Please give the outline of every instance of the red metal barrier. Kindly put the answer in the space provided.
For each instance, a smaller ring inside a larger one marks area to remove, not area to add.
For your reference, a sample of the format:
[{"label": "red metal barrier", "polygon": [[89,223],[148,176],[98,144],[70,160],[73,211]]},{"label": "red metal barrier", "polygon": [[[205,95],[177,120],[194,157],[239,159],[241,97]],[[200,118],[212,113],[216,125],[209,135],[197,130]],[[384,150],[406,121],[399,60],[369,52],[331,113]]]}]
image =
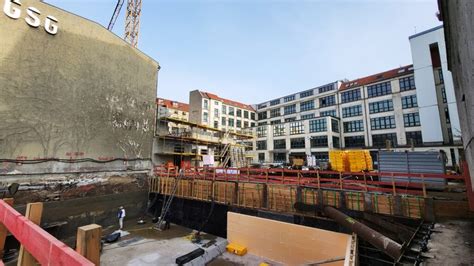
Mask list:
[{"label": "red metal barrier", "polygon": [[[396,194],[418,195],[427,196],[427,188],[434,188],[443,189],[447,187],[443,182],[451,180],[465,181],[466,175],[451,175],[428,173],[421,174],[417,173],[359,172],[343,172],[312,170],[307,171],[299,170],[293,170],[278,168],[267,169],[251,168],[239,168],[201,167],[199,168],[184,169],[185,178],[198,179],[205,180],[255,182],[279,184],[295,185],[318,188],[342,189],[349,190],[378,192]],[[178,170],[174,170],[170,171],[162,167],[154,167],[155,175],[163,177],[178,177]],[[439,185],[424,181],[429,178],[441,180]],[[413,182],[412,178],[419,179]]]},{"label": "red metal barrier", "polygon": [[72,249],[60,241],[49,234],[41,228],[23,216],[2,200],[0,200],[0,221],[8,230],[41,265],[66,265],[70,266],[83,265],[94,265],[94,264]]}]

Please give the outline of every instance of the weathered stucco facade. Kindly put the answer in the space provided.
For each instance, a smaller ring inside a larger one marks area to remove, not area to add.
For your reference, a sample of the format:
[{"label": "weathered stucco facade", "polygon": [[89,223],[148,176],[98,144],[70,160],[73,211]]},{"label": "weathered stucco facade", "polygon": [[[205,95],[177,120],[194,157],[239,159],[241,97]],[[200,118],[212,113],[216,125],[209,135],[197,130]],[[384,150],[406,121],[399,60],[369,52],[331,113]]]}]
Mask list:
[{"label": "weathered stucco facade", "polygon": [[14,196],[16,209],[23,210],[22,204],[37,201],[47,202],[45,206],[43,222],[67,221],[60,237],[74,235],[77,226],[93,223],[98,223],[105,227],[116,222],[116,209],[121,205],[127,208],[127,219],[142,215],[147,201],[147,179],[151,169],[151,150],[154,131],[156,88],[159,64],[109,31],[101,25],[37,0],[0,0],[0,105],[0,191],[13,183],[20,183],[19,191]]},{"label": "weathered stucco facade", "polygon": [[[99,160],[115,158],[150,158],[154,124],[154,115],[158,68],[158,63],[130,45],[100,25],[42,2],[31,0],[12,1],[8,0],[1,0],[0,29],[0,159],[92,158]],[[53,34],[47,32],[54,30],[53,25],[57,25],[57,33]],[[35,18],[39,19],[40,26],[35,27]]]}]

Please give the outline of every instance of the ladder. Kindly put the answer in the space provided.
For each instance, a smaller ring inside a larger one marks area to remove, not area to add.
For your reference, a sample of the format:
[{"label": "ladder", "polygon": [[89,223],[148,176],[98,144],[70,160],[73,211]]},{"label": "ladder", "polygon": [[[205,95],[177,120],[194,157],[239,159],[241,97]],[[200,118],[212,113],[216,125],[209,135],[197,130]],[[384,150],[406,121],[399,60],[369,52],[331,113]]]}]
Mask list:
[{"label": "ladder", "polygon": [[176,179],[170,195],[168,197],[163,206],[160,218],[156,224],[155,225],[155,229],[161,229],[162,225],[165,220],[165,218],[171,206],[174,197],[177,191],[178,185],[180,180],[184,177],[184,173],[183,169],[180,169],[179,173]]}]

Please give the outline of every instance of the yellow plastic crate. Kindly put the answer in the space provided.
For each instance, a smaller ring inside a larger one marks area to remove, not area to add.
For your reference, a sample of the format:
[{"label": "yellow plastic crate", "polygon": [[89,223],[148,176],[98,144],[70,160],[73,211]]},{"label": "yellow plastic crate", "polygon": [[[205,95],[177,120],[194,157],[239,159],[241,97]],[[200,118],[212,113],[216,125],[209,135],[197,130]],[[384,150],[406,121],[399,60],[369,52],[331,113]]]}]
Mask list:
[{"label": "yellow plastic crate", "polygon": [[235,254],[241,256],[245,255],[247,252],[247,248],[243,246],[233,243],[231,243],[226,246],[226,250],[230,253]]}]

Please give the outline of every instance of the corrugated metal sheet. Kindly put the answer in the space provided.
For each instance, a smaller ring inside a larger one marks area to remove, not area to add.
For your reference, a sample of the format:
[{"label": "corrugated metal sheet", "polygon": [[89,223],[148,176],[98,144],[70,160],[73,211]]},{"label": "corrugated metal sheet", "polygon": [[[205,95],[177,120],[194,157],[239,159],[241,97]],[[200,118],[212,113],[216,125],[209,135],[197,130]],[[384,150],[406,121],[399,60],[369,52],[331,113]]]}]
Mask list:
[{"label": "corrugated metal sheet", "polygon": [[[379,151],[379,172],[392,172],[415,173],[430,173],[445,174],[445,158],[443,154],[438,152],[399,152]],[[425,182],[429,184],[440,185],[446,184],[446,180],[438,178],[425,178]],[[395,177],[395,180],[400,182],[407,181],[420,183],[422,178]],[[380,179],[383,181],[391,181],[391,177],[384,176]]]}]

